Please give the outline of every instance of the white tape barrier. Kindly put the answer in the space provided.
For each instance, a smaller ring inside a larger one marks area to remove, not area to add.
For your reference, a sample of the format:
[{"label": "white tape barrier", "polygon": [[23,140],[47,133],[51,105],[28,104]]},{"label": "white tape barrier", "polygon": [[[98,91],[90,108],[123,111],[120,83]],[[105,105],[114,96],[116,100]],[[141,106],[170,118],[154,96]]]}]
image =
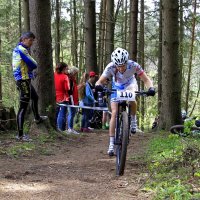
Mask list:
[{"label": "white tape barrier", "polygon": [[106,107],[96,107],[82,106],[74,105],[60,104],[57,103],[57,105],[62,106],[69,107],[80,108],[89,109],[103,111],[108,111],[108,108]]}]

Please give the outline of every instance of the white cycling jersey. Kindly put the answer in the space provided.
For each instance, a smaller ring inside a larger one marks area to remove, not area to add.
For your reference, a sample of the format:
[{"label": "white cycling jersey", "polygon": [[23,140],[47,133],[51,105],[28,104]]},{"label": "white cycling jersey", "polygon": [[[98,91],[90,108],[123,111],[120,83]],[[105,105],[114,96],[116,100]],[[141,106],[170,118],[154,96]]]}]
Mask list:
[{"label": "white cycling jersey", "polygon": [[136,83],[135,74],[136,74],[139,76],[143,74],[144,72],[144,71],[141,66],[137,63],[131,60],[128,60],[126,66],[127,64],[126,70],[124,73],[120,73],[117,69],[117,67],[111,62],[107,65],[102,74],[102,76],[104,76],[107,78],[111,78],[112,76],[113,83],[115,87],[123,89],[124,88],[125,88],[131,84],[135,84]]}]

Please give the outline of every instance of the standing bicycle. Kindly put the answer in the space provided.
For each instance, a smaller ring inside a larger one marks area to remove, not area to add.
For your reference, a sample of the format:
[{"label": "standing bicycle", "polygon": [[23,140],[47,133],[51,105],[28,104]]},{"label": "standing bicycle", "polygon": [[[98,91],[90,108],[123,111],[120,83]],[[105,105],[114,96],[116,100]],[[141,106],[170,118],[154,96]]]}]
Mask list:
[{"label": "standing bicycle", "polygon": [[[154,96],[155,94],[155,89],[154,89],[152,81],[150,79],[139,64],[131,60],[129,60],[129,55],[127,51],[121,48],[117,48],[111,55],[111,60],[113,61],[109,63],[106,67],[98,81],[96,83],[96,89],[102,89],[102,86],[105,84],[107,79],[111,79],[112,77],[112,87],[113,89],[122,90],[128,90],[133,92],[138,90],[137,80],[136,82],[135,73],[143,81],[145,85],[148,89],[147,95],[150,96]],[[113,157],[114,153],[114,142],[115,128],[116,122],[115,122],[117,111],[118,113],[118,106],[119,100],[116,99],[116,97],[117,93],[115,92],[111,94],[111,117],[109,129],[110,143],[109,141],[108,155]],[[137,107],[136,101],[130,101],[130,129],[132,134],[136,133],[137,125],[136,113]]]},{"label": "standing bicycle", "polygon": [[170,132],[174,134],[178,134],[177,135],[185,137],[190,136],[200,136],[200,120],[197,120],[196,117],[192,117],[188,118],[185,118],[184,120],[184,124],[174,125],[170,128]]}]

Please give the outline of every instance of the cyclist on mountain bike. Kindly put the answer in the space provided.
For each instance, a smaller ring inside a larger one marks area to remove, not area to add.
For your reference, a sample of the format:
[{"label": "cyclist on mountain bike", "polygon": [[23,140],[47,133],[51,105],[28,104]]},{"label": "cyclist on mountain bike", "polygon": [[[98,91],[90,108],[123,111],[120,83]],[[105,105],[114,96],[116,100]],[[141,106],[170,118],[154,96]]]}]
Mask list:
[{"label": "cyclist on mountain bike", "polygon": [[[111,55],[111,62],[106,67],[98,81],[97,81],[95,85],[97,90],[101,90],[103,85],[106,83],[107,78],[111,78],[112,76],[112,88],[114,89],[121,90],[128,89],[133,91],[137,91],[138,89],[137,80],[136,82],[135,74],[137,74],[144,83],[145,85],[148,89],[148,95],[150,96],[154,96],[155,94],[155,90],[152,82],[138,63],[134,62],[136,61],[129,60],[129,54],[126,50],[121,48],[116,48]],[[113,156],[114,154],[114,141],[115,125],[115,121],[117,110],[118,101],[114,99],[116,96],[116,92],[112,94],[111,95],[111,108],[112,114],[111,116],[109,132],[110,140],[108,151],[109,156]],[[137,122],[136,115],[137,105],[135,101],[134,102],[130,102],[131,106],[131,132],[132,134],[136,133],[137,126]]]}]

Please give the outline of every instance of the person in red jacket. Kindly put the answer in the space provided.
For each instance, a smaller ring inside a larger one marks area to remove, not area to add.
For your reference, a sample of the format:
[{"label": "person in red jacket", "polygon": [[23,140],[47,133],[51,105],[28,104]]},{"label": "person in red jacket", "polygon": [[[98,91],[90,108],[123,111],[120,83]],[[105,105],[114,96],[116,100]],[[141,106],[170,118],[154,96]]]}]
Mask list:
[{"label": "person in red jacket", "polygon": [[[56,69],[54,75],[55,87],[56,99],[56,103],[69,104],[69,94],[70,86],[69,79],[67,75],[68,66],[66,63],[62,62],[57,64]],[[65,106],[59,106],[57,110],[56,117],[56,123],[58,130],[63,131],[66,129],[66,121],[67,107]]]}]

